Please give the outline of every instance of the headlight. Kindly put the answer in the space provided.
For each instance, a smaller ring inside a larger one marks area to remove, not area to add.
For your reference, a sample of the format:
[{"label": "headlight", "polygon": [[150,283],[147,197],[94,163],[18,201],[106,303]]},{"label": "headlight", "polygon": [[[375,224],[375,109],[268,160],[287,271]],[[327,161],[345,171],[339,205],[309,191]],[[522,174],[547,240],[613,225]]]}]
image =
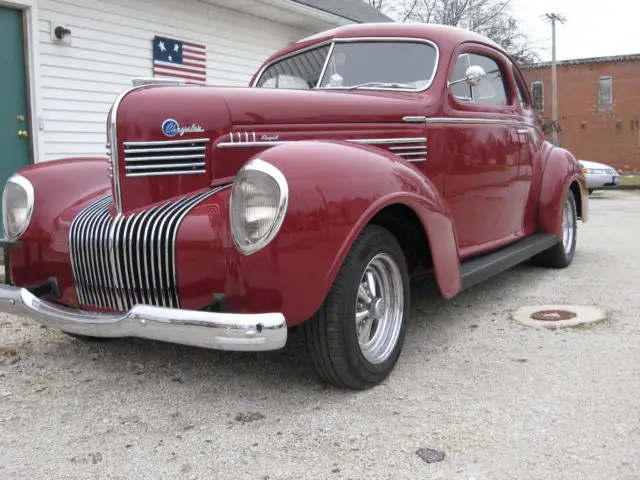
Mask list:
[{"label": "headlight", "polygon": [[246,164],[237,175],[232,186],[230,201],[230,217],[232,237],[238,249],[243,253],[248,255],[257,251],[266,246],[277,234],[283,222],[288,202],[288,186],[284,175],[274,166],[259,159],[255,159]]},{"label": "headlight", "polygon": [[34,204],[34,190],[32,184],[24,177],[15,173],[6,182],[3,194],[3,219],[4,231],[7,238],[11,240],[17,239],[26,229],[30,222]]}]

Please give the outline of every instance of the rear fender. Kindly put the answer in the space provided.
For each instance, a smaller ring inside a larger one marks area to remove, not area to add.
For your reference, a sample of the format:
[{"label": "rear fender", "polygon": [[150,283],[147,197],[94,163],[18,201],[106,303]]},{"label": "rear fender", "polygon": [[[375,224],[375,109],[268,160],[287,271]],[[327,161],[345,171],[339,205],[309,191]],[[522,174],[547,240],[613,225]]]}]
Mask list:
[{"label": "rear fender", "polygon": [[541,233],[554,233],[560,237],[562,233],[562,216],[563,204],[566,193],[570,191],[574,194],[580,217],[584,223],[588,220],[588,188],[579,163],[571,153],[564,148],[554,147],[550,152],[544,165],[538,207],[537,229]]},{"label": "rear fender", "polygon": [[281,170],[288,182],[289,198],[287,213],[280,232],[268,246],[252,255],[240,257],[238,267],[242,270],[233,278],[241,278],[245,284],[237,291],[249,292],[246,282],[252,282],[251,272],[271,270],[280,275],[262,288],[279,284],[288,325],[300,323],[314,314],[324,300],[352,244],[365,226],[384,207],[394,204],[402,204],[412,209],[420,220],[428,238],[436,279],[443,296],[450,298],[460,290],[460,265],[453,225],[446,205],[433,184],[413,166],[391,154],[375,147],[336,142],[311,141],[280,145],[262,152],[254,157],[270,163]]}]

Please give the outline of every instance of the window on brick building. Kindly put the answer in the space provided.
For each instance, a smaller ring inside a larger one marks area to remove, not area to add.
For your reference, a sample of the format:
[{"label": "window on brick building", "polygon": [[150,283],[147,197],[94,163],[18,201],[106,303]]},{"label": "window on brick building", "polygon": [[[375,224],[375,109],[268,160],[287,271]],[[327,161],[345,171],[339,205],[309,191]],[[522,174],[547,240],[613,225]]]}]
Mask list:
[{"label": "window on brick building", "polygon": [[607,110],[612,108],[613,104],[612,82],[613,80],[611,76],[604,76],[599,78],[598,83],[598,110]]},{"label": "window on brick building", "polygon": [[538,113],[544,113],[544,83],[541,81],[536,81],[531,83],[531,93],[533,109]]}]

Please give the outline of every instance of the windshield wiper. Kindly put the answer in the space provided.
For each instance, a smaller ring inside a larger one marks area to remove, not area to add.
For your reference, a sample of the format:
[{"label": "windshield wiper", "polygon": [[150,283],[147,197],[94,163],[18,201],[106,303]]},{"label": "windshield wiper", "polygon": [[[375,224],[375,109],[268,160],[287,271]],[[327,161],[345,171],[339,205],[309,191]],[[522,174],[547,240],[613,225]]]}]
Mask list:
[{"label": "windshield wiper", "polygon": [[368,82],[360,84],[355,85],[347,88],[347,90],[352,90],[357,89],[362,87],[373,86],[387,88],[394,88],[409,89],[414,90],[415,88],[409,85],[400,83],[394,83],[376,82]]}]

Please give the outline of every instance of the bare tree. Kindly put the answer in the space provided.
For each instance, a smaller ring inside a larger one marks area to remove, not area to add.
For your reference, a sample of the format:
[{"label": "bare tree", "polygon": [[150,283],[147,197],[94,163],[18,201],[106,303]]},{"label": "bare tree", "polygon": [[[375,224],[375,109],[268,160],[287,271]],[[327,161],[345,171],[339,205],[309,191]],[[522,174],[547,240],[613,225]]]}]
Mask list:
[{"label": "bare tree", "polygon": [[537,51],[528,35],[522,30],[511,9],[513,0],[368,0],[369,5],[379,10],[395,20],[401,22],[410,22],[433,23],[455,26],[470,30],[486,36],[500,45],[518,62],[522,64],[532,63],[540,59]]}]

